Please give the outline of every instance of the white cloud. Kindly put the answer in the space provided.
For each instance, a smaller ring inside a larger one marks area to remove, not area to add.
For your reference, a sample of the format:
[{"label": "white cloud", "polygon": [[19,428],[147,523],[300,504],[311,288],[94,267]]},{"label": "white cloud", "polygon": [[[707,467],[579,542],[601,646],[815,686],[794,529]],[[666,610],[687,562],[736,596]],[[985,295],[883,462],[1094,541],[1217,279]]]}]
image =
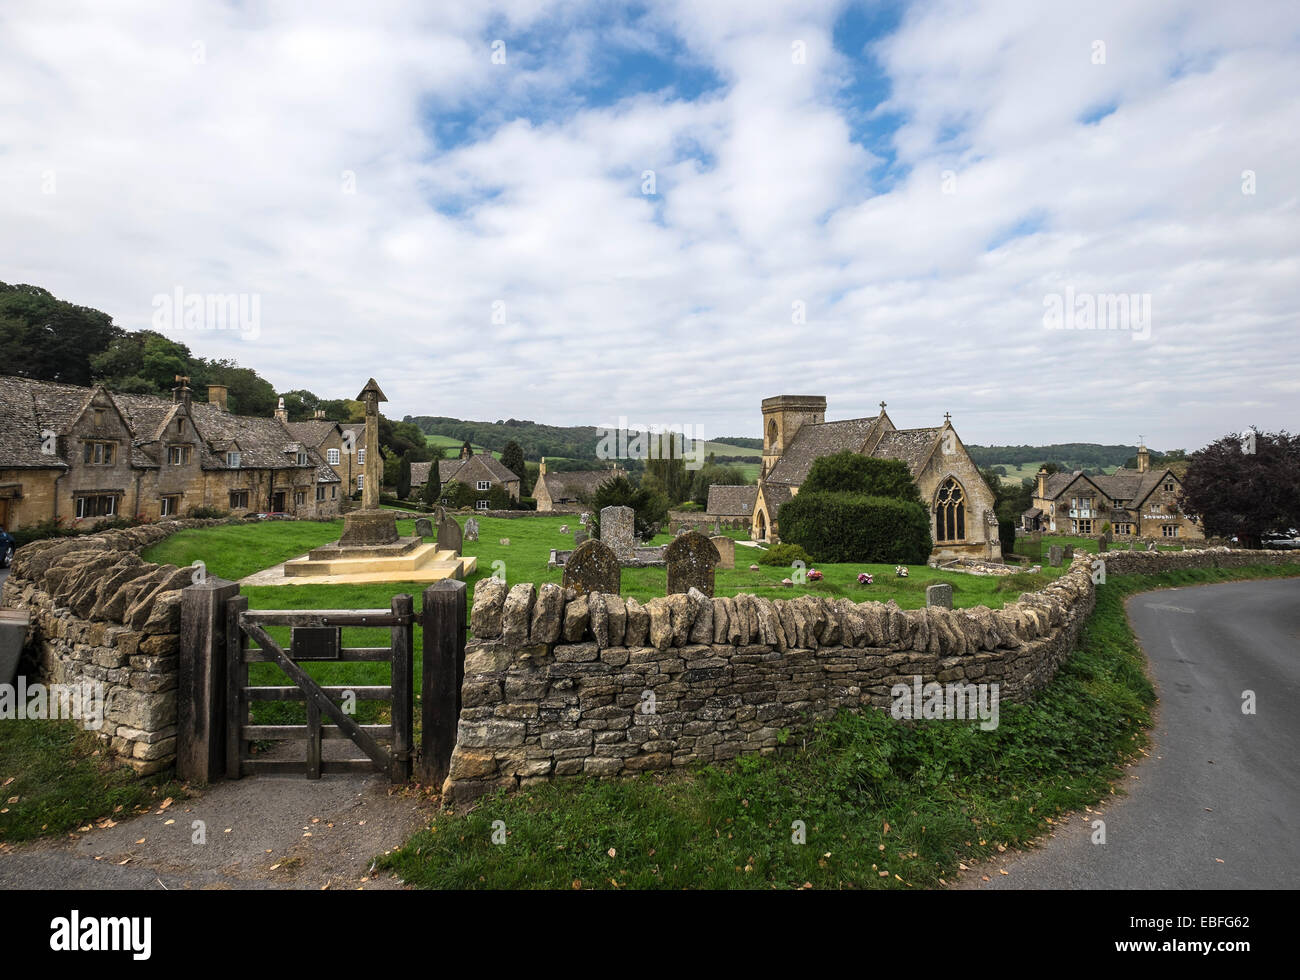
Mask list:
[{"label": "white cloud", "polygon": [[[1166,5],[918,4],[871,50],[892,84],[882,111],[899,115],[891,180],[854,134],[869,105],[845,106],[850,57],[832,46],[841,4],[679,3],[653,7],[642,19],[608,18],[607,7],[544,3],[426,6],[412,3],[234,6],[34,4],[0,13],[0,115],[0,279],[37,283],[134,328],[148,326],[151,296],[173,289],[261,294],[263,325],[256,342],[210,333],[177,334],[200,355],[234,357],[286,388],[350,397],[371,374],[386,388],[391,412],[591,424],[619,417],[704,424],[712,434],[758,433],[758,400],[783,391],[827,393],[832,418],[873,412],[882,397],[899,424],[933,424],[949,410],[967,442],[1130,441],[1141,430],[1155,446],[1191,448],[1248,423],[1295,428],[1297,377],[1299,82],[1294,4],[1256,3],[1248,14],[1191,2]],[[1065,290],[1152,295],[1152,337],[1046,331],[1043,296]],[[681,85],[590,102],[590,89],[617,51],[635,48],[712,71],[721,84],[695,94]],[[1256,172],[1257,194],[1241,194],[1242,170]],[[644,170],[654,170],[658,195],[640,194]],[[507,64],[492,64],[490,43],[505,40]],[[1088,126],[1078,119],[1113,104],[1115,112]],[[806,303],[807,325],[791,324],[793,302]],[[942,171],[956,172],[956,194],[942,193]],[[807,64],[792,63],[792,42],[805,42]],[[1106,64],[1092,63],[1093,41],[1105,41]],[[43,174],[54,172],[57,193],[42,194]],[[507,324],[491,323],[498,300]]]}]

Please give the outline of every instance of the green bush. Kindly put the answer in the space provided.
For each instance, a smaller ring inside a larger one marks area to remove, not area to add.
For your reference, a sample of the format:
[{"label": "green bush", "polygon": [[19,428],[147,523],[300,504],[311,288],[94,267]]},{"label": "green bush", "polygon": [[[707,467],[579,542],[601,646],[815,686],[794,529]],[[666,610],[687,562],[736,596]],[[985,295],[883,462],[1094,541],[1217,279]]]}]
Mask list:
[{"label": "green bush", "polygon": [[758,563],[765,565],[790,567],[794,561],[801,561],[808,566],[813,565],[813,560],[803,548],[797,545],[789,543],[780,543],[770,547],[759,556]]},{"label": "green bush", "polygon": [[899,460],[868,457],[849,451],[818,458],[814,462],[801,488],[801,493],[818,492],[845,493],[895,499],[922,504],[919,491],[906,464]]},{"label": "green bush", "polygon": [[212,506],[193,506],[187,512],[187,517],[194,519],[223,519],[230,516],[229,511]]},{"label": "green bush", "polygon": [[926,562],[931,550],[929,514],[919,502],[856,494],[804,490],[782,507],[779,516],[780,535],[784,541],[799,545],[823,562],[834,563],[852,562],[922,564]]}]

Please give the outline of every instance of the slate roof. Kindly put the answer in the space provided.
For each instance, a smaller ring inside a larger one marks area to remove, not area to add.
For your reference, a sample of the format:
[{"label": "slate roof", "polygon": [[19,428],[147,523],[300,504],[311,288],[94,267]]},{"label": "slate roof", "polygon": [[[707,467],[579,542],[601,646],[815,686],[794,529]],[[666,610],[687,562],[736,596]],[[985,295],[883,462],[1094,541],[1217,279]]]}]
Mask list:
[{"label": "slate roof", "polygon": [[846,451],[858,452],[865,446],[880,418],[874,417],[804,425],[800,428],[766,478],[768,483],[798,486],[803,483],[814,461],[820,457]]},{"label": "slate roof", "polygon": [[[476,453],[466,458],[439,461],[439,476],[443,485],[452,480],[462,483],[468,483],[486,479],[499,483],[517,482],[520,478],[489,453]],[[412,480],[414,484],[414,463]]]},{"label": "slate roof", "polygon": [[780,508],[794,496],[789,486],[781,484],[769,485],[764,486],[763,492],[770,516],[778,519]]},{"label": "slate roof", "polygon": [[433,463],[432,461],[412,462],[410,479],[412,486],[422,486],[427,484],[429,476]]},{"label": "slate roof", "polygon": [[711,517],[724,518],[747,517],[752,516],[758,493],[758,487],[754,485],[712,485],[709,489],[706,513]]},{"label": "slate roof", "polygon": [[286,424],[289,431],[295,439],[311,447],[318,447],[330,436],[338,423],[327,419],[313,419],[300,422],[291,422]]},{"label": "slate roof", "polygon": [[1060,498],[1075,480],[1081,478],[1092,483],[1110,500],[1136,504],[1150,494],[1166,477],[1167,470],[1163,468],[1140,473],[1133,469],[1119,468],[1111,475],[1085,476],[1077,472],[1050,474],[1047,480],[1045,498],[1054,500]]},{"label": "slate roof", "polygon": [[884,433],[872,453],[875,458],[886,459],[899,459],[906,463],[914,477],[928,458],[944,427],[928,427],[930,428],[898,429]]},{"label": "slate roof", "polygon": [[621,472],[617,472],[609,470],[597,470],[593,471],[571,471],[549,472],[539,477],[539,484],[544,482],[547,490],[553,502],[573,501],[589,496],[604,482],[616,475],[626,475]]},{"label": "slate roof", "polygon": [[[41,430],[47,428],[59,431],[38,408],[32,383],[22,378],[5,378],[0,381],[0,468],[67,469],[67,464],[61,458],[41,452]],[[64,385],[52,385],[56,388],[74,391],[87,391]]]}]

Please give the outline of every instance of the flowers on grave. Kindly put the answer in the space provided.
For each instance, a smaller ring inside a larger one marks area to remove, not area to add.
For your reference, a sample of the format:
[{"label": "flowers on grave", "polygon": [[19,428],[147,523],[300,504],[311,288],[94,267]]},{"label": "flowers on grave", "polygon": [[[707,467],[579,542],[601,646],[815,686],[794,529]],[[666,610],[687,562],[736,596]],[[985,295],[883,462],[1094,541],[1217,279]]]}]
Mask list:
[{"label": "flowers on grave", "polygon": [[824,577],[823,573],[815,569],[810,569],[807,573],[806,577],[808,581],[822,581]]},{"label": "flowers on grave", "polygon": [[900,578],[908,577],[908,570],[906,566],[900,565],[895,568],[896,576]]},{"label": "flowers on grave", "polygon": [[858,574],[857,580],[860,585],[869,585],[873,584],[873,576],[869,573],[863,572]]}]

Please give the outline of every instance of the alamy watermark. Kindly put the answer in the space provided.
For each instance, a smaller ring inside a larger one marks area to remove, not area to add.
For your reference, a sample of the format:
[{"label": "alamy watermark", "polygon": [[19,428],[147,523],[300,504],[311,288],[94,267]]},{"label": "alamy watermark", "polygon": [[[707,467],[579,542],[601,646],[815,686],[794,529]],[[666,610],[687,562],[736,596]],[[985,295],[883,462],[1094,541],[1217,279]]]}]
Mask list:
[{"label": "alamy watermark", "polygon": [[1109,293],[1099,294],[1084,292],[1076,293],[1073,287],[1067,286],[1064,293],[1049,293],[1044,296],[1043,325],[1050,330],[1068,330],[1129,331],[1134,341],[1149,339],[1151,328],[1151,294]]},{"label": "alamy watermark", "polygon": [[256,340],[260,335],[260,294],[252,293],[227,294],[186,292],[182,286],[176,285],[170,293],[155,294],[152,300],[153,312],[151,320],[152,327],[159,332],[174,330],[217,330],[237,332],[243,339]]},{"label": "alamy watermark", "polygon": [[0,684],[0,720],[71,720],[80,722],[86,730],[97,730],[103,727],[105,704],[104,686],[100,683],[88,681],[71,684],[28,684],[26,676],[19,676],[16,684]]},{"label": "alamy watermark", "polygon": [[640,425],[629,427],[627,417],[620,416],[617,426],[597,426],[598,441],[596,456],[603,460],[624,460],[629,459],[650,460],[678,458],[685,460],[687,470],[698,470],[704,465],[706,440],[702,437],[702,427],[689,425]]},{"label": "alamy watermark", "polygon": [[922,676],[912,676],[911,684],[897,683],[891,689],[891,714],[896,719],[910,719],[979,720],[981,730],[988,731],[997,729],[999,721],[999,687],[997,683],[983,684],[922,682]]}]

